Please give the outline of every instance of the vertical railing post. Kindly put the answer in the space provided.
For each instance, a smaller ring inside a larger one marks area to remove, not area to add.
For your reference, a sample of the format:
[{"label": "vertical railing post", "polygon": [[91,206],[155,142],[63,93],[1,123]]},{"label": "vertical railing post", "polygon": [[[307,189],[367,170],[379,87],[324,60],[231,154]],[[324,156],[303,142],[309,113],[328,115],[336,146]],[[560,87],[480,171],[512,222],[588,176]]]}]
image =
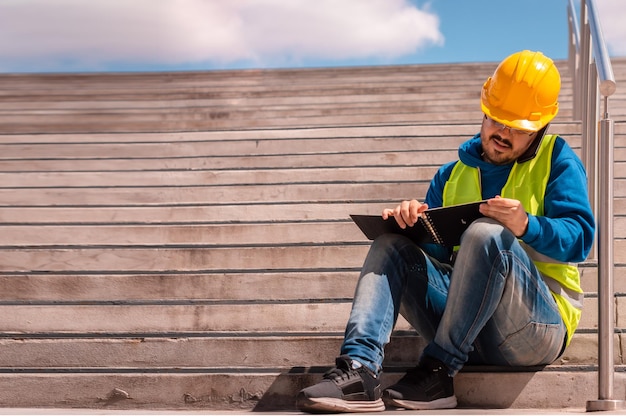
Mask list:
[{"label": "vertical railing post", "polygon": [[[614,364],[613,360],[614,340],[614,317],[615,313],[613,279],[614,263],[613,234],[613,203],[614,191],[613,187],[614,161],[613,147],[614,143],[613,128],[613,120],[609,119],[606,113],[606,117],[599,121],[600,141],[599,145],[601,162],[599,170],[599,188],[600,198],[603,202],[599,208],[598,217],[598,227],[599,231],[598,240],[599,249],[598,270],[598,346],[599,353],[598,362],[598,399],[587,401],[587,411],[607,411],[625,409],[625,401],[617,400],[613,398],[614,384]],[[609,97],[605,97],[605,106]]]},{"label": "vertical railing post", "polygon": [[600,157],[603,162],[599,170],[599,189],[600,199],[603,203],[598,212],[600,234],[598,240],[600,246],[598,262],[599,266],[599,279],[598,296],[602,307],[599,311],[599,350],[603,352],[599,358],[599,398],[603,400],[613,399],[613,381],[614,371],[613,353],[614,319],[615,310],[613,281],[614,259],[614,251],[613,247],[614,237],[613,214],[614,189],[613,184],[614,171],[613,136],[613,120],[604,119],[599,122],[600,136]]}]

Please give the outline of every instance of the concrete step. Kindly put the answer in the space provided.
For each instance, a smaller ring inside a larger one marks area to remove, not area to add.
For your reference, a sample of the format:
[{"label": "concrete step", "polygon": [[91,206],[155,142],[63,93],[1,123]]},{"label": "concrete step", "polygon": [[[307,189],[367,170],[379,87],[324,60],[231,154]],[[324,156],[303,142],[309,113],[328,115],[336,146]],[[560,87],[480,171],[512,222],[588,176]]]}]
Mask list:
[{"label": "concrete step", "polygon": [[[32,207],[0,206],[0,215],[5,226],[39,226],[46,225],[57,226],[63,224],[76,226],[133,225],[163,225],[161,226],[198,224],[205,225],[240,225],[266,223],[292,223],[334,221],[348,221],[348,214],[355,213],[377,215],[393,201],[367,200],[369,201],[334,201],[326,203],[314,202],[268,203],[258,202],[247,205],[241,204],[216,203],[196,206],[176,205],[144,206],[91,207],[85,206],[44,206]],[[621,237],[622,218],[626,212],[626,198],[614,198],[616,234]]]},{"label": "concrete step", "polygon": [[[0,245],[5,247],[30,246],[44,247],[73,246],[158,246],[162,247],[173,246],[235,246],[311,244],[353,244],[367,242],[364,234],[348,218],[343,218],[331,221],[316,220],[287,222],[272,222],[220,223],[214,224],[202,223],[178,225],[156,224],[144,224],[120,225],[116,224],[98,225],[71,225],[65,224],[34,227],[30,225],[8,225],[4,227],[4,232],[0,239]],[[626,217],[621,216],[614,219],[614,232],[617,239],[626,239]]]},{"label": "concrete step", "polygon": [[[9,206],[125,206],[202,205],[211,204],[221,201],[230,204],[251,204],[270,201],[276,203],[317,201],[315,202],[380,200],[380,196],[384,195],[388,201],[400,201],[408,195],[425,195],[429,181],[383,181],[357,184],[343,183],[303,183],[290,186],[278,186],[274,184],[246,184],[229,187],[200,184],[189,186],[120,187],[50,188],[0,188],[0,205]],[[616,185],[616,196],[626,196],[626,186]]]},{"label": "concrete step", "polygon": [[[53,304],[34,302],[13,302],[0,304],[0,321],[4,333],[18,337],[23,333],[54,333],[69,334],[92,333],[111,333],[130,334],[180,332],[235,332],[240,331],[263,332],[343,332],[351,309],[351,299],[319,301],[308,299],[287,301],[254,301],[250,302],[196,301],[170,301],[128,302],[111,300],[107,302],[58,302]],[[597,316],[593,311],[597,306],[597,298],[585,299],[587,309],[581,320],[580,329],[597,330]],[[626,315],[625,298],[616,297],[617,329],[623,330],[622,320]],[[410,325],[400,318],[396,326],[397,330],[410,330]]]},{"label": "concrete step", "polygon": [[[111,372],[107,370],[86,368],[76,373],[30,370],[0,373],[0,399],[5,407],[27,407],[89,408],[113,410],[126,409],[186,409],[237,410],[276,411],[295,410],[295,394],[301,389],[318,381],[327,367],[301,367],[290,369],[224,369],[198,368],[185,371],[173,368],[147,370],[142,368]],[[461,408],[514,409],[560,409],[585,408],[586,401],[597,399],[597,372],[593,366],[577,366],[553,368],[549,366],[537,371],[504,371],[498,368],[468,368],[455,378],[455,392]],[[615,397],[624,397],[626,381],[623,369],[620,365],[615,375]],[[381,379],[383,387],[390,385],[402,376],[405,369],[388,369]]]},{"label": "concrete step", "polygon": [[[106,334],[88,333],[31,334],[27,336],[5,335],[0,339],[2,350],[0,357],[0,369],[36,369],[53,372],[62,369],[79,372],[83,368],[119,369],[140,368],[152,369],[163,368],[235,368],[312,367],[324,364],[331,365],[338,354],[343,337],[340,331],[308,331],[296,332],[256,332],[252,331],[176,332],[110,333]],[[385,367],[403,367],[415,365],[425,344],[424,340],[412,329],[397,329],[385,351]],[[561,358],[551,366],[597,365],[597,334],[583,330],[572,341]],[[624,351],[622,334],[616,334],[614,340],[617,347],[614,356],[615,365],[620,365]]]},{"label": "concrete step", "polygon": [[[352,297],[359,273],[360,264],[352,268],[325,268],[309,269],[249,271],[237,270],[206,270],[191,272],[160,270],[150,273],[134,273],[130,271],[111,274],[81,270],[67,270],[55,273],[44,271],[0,272],[0,287],[4,302],[84,302],[144,302],[164,300],[213,301],[219,300],[238,302],[262,299],[266,301],[310,300],[348,299]],[[597,292],[597,266],[587,263],[580,266],[582,287],[591,299]],[[614,283],[615,290],[620,297],[626,292],[626,280],[617,278]],[[615,266],[615,275],[620,276],[626,272],[623,264]],[[592,314],[594,308],[586,308]]]},{"label": "concrete step", "polygon": [[[201,245],[182,247],[163,247],[159,244],[141,247],[95,247],[89,248],[68,246],[49,248],[5,248],[0,253],[0,272],[21,274],[33,272],[62,273],[67,271],[89,273],[133,273],[156,273],[170,271],[187,273],[220,272],[231,270],[253,272],[303,270],[353,270],[360,267],[368,248],[367,243],[357,244],[319,245],[305,244],[285,246],[227,246],[209,247]],[[615,262],[624,263],[626,244],[623,240],[615,240]],[[331,264],[328,259],[333,259]]]}]

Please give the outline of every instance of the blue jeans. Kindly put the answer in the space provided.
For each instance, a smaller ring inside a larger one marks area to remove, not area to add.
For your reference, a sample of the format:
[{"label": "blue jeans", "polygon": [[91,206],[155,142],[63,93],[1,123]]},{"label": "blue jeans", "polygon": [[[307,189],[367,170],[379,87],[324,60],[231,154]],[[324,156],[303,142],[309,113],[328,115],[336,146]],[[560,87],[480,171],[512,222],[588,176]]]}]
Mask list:
[{"label": "blue jeans", "polygon": [[555,301],[537,269],[516,238],[510,231],[494,220],[484,218],[473,222],[463,235],[454,266],[439,260],[430,246],[421,247],[404,237],[394,234],[385,234],[373,242],[363,266],[357,286],[341,352],[362,363],[377,373],[381,372],[385,348],[400,312],[407,320],[428,343],[422,353],[445,362],[453,377],[466,363],[509,366],[532,366],[552,363],[562,353],[566,336],[566,327],[560,315]]}]

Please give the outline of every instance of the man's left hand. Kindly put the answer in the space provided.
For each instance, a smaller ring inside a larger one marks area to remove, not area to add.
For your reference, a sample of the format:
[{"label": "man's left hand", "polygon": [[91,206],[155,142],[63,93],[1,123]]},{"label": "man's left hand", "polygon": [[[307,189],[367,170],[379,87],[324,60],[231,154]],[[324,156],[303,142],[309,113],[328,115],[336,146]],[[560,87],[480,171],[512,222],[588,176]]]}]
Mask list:
[{"label": "man's left hand", "polygon": [[521,237],[526,233],[528,225],[528,215],[520,201],[513,199],[504,198],[497,196],[480,205],[480,212],[484,215],[498,221],[514,233],[517,238]]}]

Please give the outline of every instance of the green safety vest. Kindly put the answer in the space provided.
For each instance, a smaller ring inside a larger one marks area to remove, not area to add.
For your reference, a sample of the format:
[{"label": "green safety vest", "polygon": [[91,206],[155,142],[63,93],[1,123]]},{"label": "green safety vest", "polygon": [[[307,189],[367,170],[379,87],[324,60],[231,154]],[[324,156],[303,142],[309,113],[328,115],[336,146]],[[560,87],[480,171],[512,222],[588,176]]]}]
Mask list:
[{"label": "green safety vest", "polygon": [[[501,197],[519,200],[527,212],[535,216],[544,216],[544,200],[551,169],[551,159],[557,135],[546,135],[543,139],[535,157],[522,163],[515,163],[501,192]],[[567,344],[569,344],[581,318],[582,310],[583,292],[580,286],[580,277],[578,269],[575,264],[561,262],[537,252],[520,240],[520,242],[537,267],[551,291],[567,328],[568,334]],[[458,161],[453,168],[450,177],[444,186],[443,195],[443,206],[479,201],[482,199],[480,170]]]}]

